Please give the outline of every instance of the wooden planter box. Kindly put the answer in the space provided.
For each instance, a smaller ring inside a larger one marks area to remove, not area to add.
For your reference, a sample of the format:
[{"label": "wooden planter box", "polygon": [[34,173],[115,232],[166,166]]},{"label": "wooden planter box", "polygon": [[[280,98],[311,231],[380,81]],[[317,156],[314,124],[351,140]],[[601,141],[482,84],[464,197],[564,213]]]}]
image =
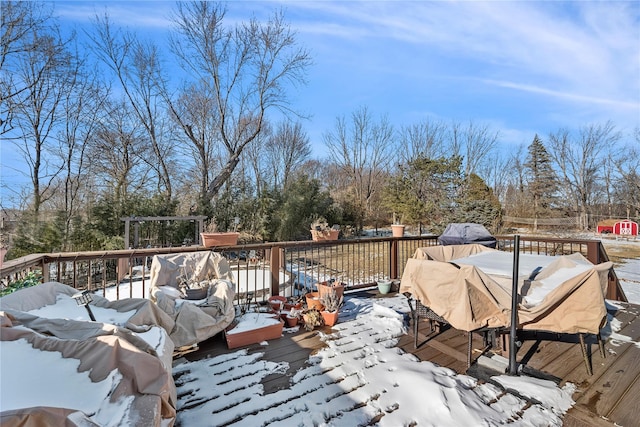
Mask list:
[{"label": "wooden planter box", "polygon": [[262,342],[263,341],[280,338],[282,334],[284,323],[278,315],[270,317],[277,320],[277,323],[253,329],[235,332],[234,329],[239,328],[239,325],[234,325],[234,324],[225,330],[225,337],[229,349],[245,346]]},{"label": "wooden planter box", "polygon": [[340,230],[334,230],[333,229],[326,231],[310,230],[311,232],[313,242],[314,241],[327,241],[336,240],[338,239]]},{"label": "wooden planter box", "polygon": [[208,247],[225,246],[236,245],[239,236],[239,232],[214,232],[208,233],[202,232],[204,233],[200,233],[202,241],[203,246]]}]

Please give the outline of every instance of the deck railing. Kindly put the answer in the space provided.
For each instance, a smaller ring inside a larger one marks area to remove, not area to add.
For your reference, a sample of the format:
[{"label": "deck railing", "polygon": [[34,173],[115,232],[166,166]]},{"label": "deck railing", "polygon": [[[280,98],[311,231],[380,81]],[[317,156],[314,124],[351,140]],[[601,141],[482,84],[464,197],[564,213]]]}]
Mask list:
[{"label": "deck railing", "polygon": [[[244,283],[243,288],[237,290],[238,300],[244,298],[245,293],[250,292],[258,299],[266,300],[270,295],[302,295],[316,283],[333,279],[347,284],[347,290],[373,286],[378,278],[400,279],[407,260],[420,247],[438,245],[437,236],[406,236],[401,238],[386,237],[364,238],[314,242],[310,241],[278,242],[230,246],[210,249],[200,246],[45,254],[35,254],[5,262],[0,270],[0,286],[6,286],[33,271],[45,282],[53,280],[80,289],[115,293],[115,299],[145,296],[149,288],[149,277],[143,273],[150,266],[153,255],[214,250],[223,254],[227,259],[238,281]],[[530,238],[520,237],[520,252],[553,255],[561,255],[579,252],[595,264],[609,260],[600,241],[592,240]],[[625,301],[626,298],[613,271],[609,278],[608,298]],[[513,252],[514,236],[499,236],[498,249]]]}]

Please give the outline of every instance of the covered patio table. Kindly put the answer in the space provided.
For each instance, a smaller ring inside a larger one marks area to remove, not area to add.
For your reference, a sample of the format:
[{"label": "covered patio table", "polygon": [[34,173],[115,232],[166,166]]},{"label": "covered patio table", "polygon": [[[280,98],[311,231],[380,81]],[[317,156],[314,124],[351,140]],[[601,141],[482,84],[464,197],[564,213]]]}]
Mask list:
[{"label": "covered patio table", "polygon": [[[514,254],[493,249],[478,244],[466,245],[438,246],[419,248],[406,264],[400,286],[400,292],[409,292],[413,297],[442,317],[456,329],[472,331],[482,328],[508,328],[511,322],[511,290]],[[520,254],[518,285],[519,301],[518,308],[519,330],[540,330],[558,333],[585,333],[598,334],[606,322],[606,312],[605,299],[608,273],[612,266],[611,262],[594,265],[579,253],[562,256],[552,256],[529,254]]]}]

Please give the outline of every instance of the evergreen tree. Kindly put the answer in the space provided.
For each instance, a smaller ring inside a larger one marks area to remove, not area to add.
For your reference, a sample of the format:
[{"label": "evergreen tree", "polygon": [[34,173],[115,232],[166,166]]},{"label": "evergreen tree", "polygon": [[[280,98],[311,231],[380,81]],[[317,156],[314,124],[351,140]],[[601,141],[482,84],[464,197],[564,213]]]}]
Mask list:
[{"label": "evergreen tree", "polygon": [[538,219],[544,216],[549,210],[553,203],[558,187],[558,183],[556,175],[552,167],[552,162],[550,156],[541,140],[536,133],[532,143],[529,146],[527,160],[524,165],[527,182],[527,187],[532,203],[532,211],[534,219],[534,230],[536,232]]},{"label": "evergreen tree", "polygon": [[328,192],[322,191],[318,180],[312,179],[305,175],[301,175],[292,181],[281,197],[274,197],[273,201],[277,203],[273,205],[270,211],[272,215],[267,219],[265,240],[280,241],[304,239],[310,239],[310,225],[317,217],[323,217],[331,224],[340,223],[340,218],[336,217],[333,207],[333,200]]},{"label": "evergreen tree", "polygon": [[397,172],[389,181],[383,192],[383,205],[393,212],[395,217],[406,224],[411,224],[427,222],[440,226],[447,223],[460,204],[460,190],[463,183],[463,179],[461,170],[462,158],[458,156],[444,157],[433,159],[420,156],[397,168]]},{"label": "evergreen tree", "polygon": [[491,231],[496,231],[501,227],[502,207],[498,199],[491,188],[478,175],[471,173],[467,181],[466,191],[462,195],[462,201],[459,208],[456,212],[452,222],[469,222],[481,224]]}]

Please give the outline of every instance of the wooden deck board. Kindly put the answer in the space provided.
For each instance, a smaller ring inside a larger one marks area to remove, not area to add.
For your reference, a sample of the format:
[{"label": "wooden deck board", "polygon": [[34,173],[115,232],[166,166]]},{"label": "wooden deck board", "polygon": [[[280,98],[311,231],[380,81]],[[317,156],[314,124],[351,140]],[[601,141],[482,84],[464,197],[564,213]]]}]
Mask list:
[{"label": "wooden deck board", "polygon": [[598,416],[587,409],[582,407],[574,407],[563,417],[563,427],[613,427],[612,423]]},{"label": "wooden deck board", "polygon": [[[562,379],[561,385],[568,381],[577,385],[577,390],[573,397],[576,403],[565,416],[564,425],[569,427],[606,426],[620,425],[625,426],[640,425],[640,407],[637,403],[637,397],[640,393],[640,349],[633,344],[625,343],[616,346],[610,342],[605,345],[607,353],[606,358],[602,358],[593,338],[588,341],[593,369],[593,375],[589,376],[585,368],[579,343],[561,342],[542,335],[537,339],[525,340],[517,355],[518,362],[525,362],[528,367]],[[301,368],[308,365],[309,356],[325,345],[320,339],[317,331],[308,332],[302,329],[295,333],[284,333],[282,338],[270,341],[266,346],[255,344],[245,348],[250,352],[264,352],[263,358],[275,362],[287,362],[289,366],[288,372],[270,375],[263,380],[265,395],[289,386],[291,376]],[[414,339],[409,328],[409,333],[399,338],[397,346],[423,360],[427,360],[460,373],[467,373],[466,355],[468,339],[466,333],[449,327],[436,334],[431,334],[427,322],[421,322],[420,331],[423,335],[429,335],[427,342],[419,342],[418,348],[414,348]],[[635,342],[640,339],[640,307],[632,306],[627,309],[613,313],[622,326],[618,334],[625,335]],[[228,350],[223,338],[219,335],[202,343],[199,350],[184,356],[188,360],[195,360],[229,353],[237,350]],[[477,358],[483,343],[479,334],[473,340],[473,360]],[[323,328],[323,332],[331,332],[331,328]]]},{"label": "wooden deck board", "polygon": [[[566,415],[565,426],[577,427],[590,426],[611,426],[615,424],[627,426],[640,425],[640,407],[637,403],[637,397],[640,392],[640,349],[631,344],[626,344],[616,347],[610,342],[605,345],[606,357],[602,359],[594,336],[587,336],[587,349],[593,372],[592,376],[588,376],[577,335],[539,334],[538,338],[524,340],[517,356],[518,362],[555,377],[563,379],[562,383],[571,382],[579,386],[573,399],[577,402]],[[614,317],[623,326],[619,333],[635,341],[640,340],[640,306],[631,306],[626,309],[613,312]],[[466,363],[463,367],[452,355],[437,355],[437,346],[429,346],[430,350],[413,350],[413,340],[406,340],[411,344],[401,347],[424,360],[431,360],[442,366],[450,367],[460,373],[466,372]],[[466,352],[466,338],[464,334],[454,330],[448,330],[439,335],[431,336],[431,340],[440,341],[458,352]],[[474,360],[483,340],[474,338]],[[624,345],[626,356],[619,354]],[[453,345],[455,338],[459,342]],[[457,338],[452,337],[457,333]],[[608,390],[604,389],[607,384]]]},{"label": "wooden deck board", "polygon": [[629,351],[625,351],[623,355],[615,360],[609,369],[605,371],[601,377],[590,386],[587,392],[583,393],[578,402],[584,404],[596,413],[608,417],[612,409],[617,405],[628,390],[635,383],[638,373],[638,365],[640,362],[640,352]]},{"label": "wooden deck board", "polygon": [[[524,362],[529,366],[539,370],[553,372],[556,377],[563,378],[568,374],[580,368],[585,376],[587,372],[583,357],[578,337],[572,337],[574,342],[560,341],[554,341],[549,337],[540,340],[542,344],[537,352],[528,359],[518,358],[519,362]],[[593,359],[595,355],[592,348],[590,351]],[[598,354],[597,345],[594,352]],[[519,356],[523,353],[519,352]]]},{"label": "wooden deck board", "polygon": [[[610,341],[605,347],[607,354],[606,360],[594,358],[594,376],[583,378],[580,389],[575,398],[577,407],[585,407],[591,412],[615,421],[621,425],[640,425],[637,404],[638,383],[640,376],[640,350],[633,344],[626,343],[614,345]],[[627,336],[635,342],[640,338],[640,328],[638,328],[638,316],[632,312],[620,312],[616,318],[624,325],[619,334]],[[566,376],[566,381],[576,382],[581,379],[579,372],[572,372]],[[636,414],[632,418],[630,414]],[[635,421],[629,423],[630,419]]]},{"label": "wooden deck board", "polygon": [[617,400],[616,405],[611,411],[608,416],[609,419],[616,420],[617,425],[626,426],[640,425],[640,405],[638,402],[638,396],[640,396],[640,381],[636,375],[634,382],[629,386],[624,395]]}]

